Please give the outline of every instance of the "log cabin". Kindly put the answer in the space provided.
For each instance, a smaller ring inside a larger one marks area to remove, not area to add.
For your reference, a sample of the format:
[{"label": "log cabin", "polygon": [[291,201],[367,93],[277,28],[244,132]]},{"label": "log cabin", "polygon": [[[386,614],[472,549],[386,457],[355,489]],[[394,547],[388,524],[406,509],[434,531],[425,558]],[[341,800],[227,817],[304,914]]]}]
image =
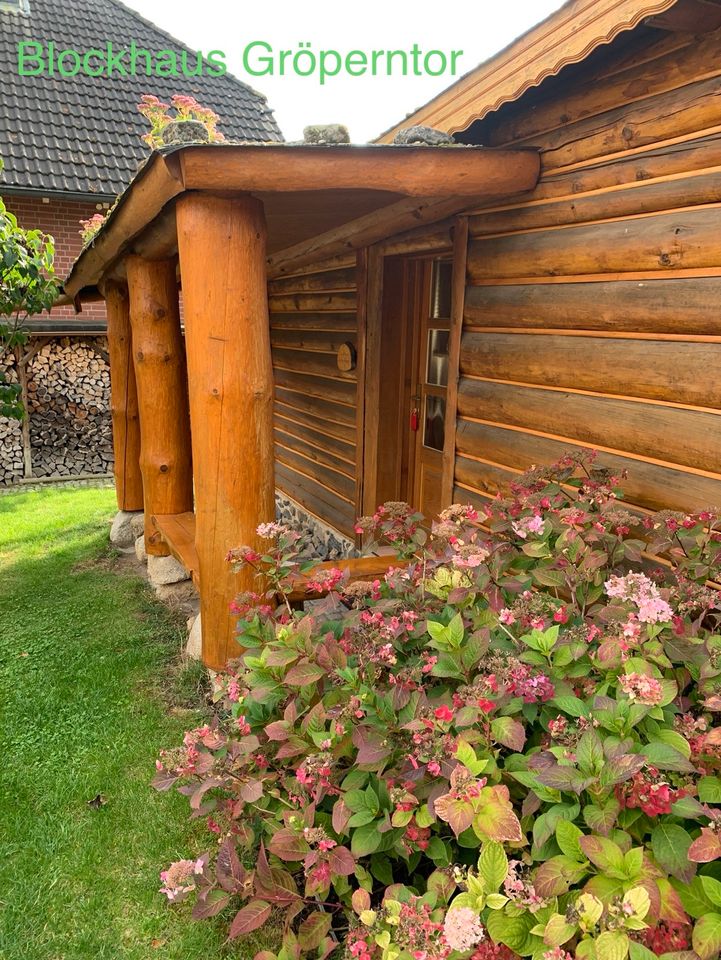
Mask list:
[{"label": "log cabin", "polygon": [[[628,470],[627,495],[637,509],[691,508],[721,501],[721,390],[717,371],[721,357],[721,3],[716,0],[569,0],[559,11],[368,146],[191,145],[153,153],[70,273],[64,294],[78,306],[103,296],[108,309],[118,507],[145,510],[148,553],[174,553],[193,571],[201,592],[203,659],[218,668],[235,652],[229,602],[251,582],[229,572],[226,551],[255,540],[255,526],[275,515],[274,490],[354,547],[354,518],[386,500],[407,500],[430,517],[453,501],[483,503],[525,469],[570,449],[595,448],[613,469]],[[454,135],[452,147],[393,145],[399,128],[421,123]],[[178,299],[182,298],[185,330],[181,336]]]}]

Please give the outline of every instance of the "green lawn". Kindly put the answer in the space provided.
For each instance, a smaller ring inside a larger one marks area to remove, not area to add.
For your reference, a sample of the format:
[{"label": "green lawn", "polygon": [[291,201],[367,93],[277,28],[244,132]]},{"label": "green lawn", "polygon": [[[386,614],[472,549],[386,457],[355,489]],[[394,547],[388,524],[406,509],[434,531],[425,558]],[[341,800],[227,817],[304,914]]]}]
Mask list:
[{"label": "green lawn", "polygon": [[[184,729],[197,723],[203,701],[197,690],[199,671],[178,666],[184,629],[154,598],[140,578],[121,569],[107,547],[108,523],[115,510],[113,490],[90,488],[67,488],[0,496],[0,959],[5,960],[172,960],[248,955],[241,945],[224,948],[224,924],[190,922],[188,903],[171,908],[158,892],[158,871],[172,860],[199,851],[198,827],[187,822],[184,798],[156,793],[149,784],[160,747],[177,745]],[[108,801],[98,810],[87,805],[99,793]]]}]

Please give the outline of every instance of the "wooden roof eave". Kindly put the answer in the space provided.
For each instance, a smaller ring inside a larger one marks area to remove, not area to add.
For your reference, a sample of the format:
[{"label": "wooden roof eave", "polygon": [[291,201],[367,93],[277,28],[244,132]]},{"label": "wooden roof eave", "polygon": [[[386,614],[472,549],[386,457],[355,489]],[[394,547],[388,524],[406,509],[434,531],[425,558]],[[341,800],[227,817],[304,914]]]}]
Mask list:
[{"label": "wooden roof eave", "polygon": [[74,264],[64,286],[62,301],[78,303],[96,294],[106,280],[122,276],[122,258],[133,252],[154,260],[173,255],[176,250],[175,200],[186,191],[205,191],[230,197],[250,193],[275,203],[282,216],[284,197],[308,195],[309,210],[320,194],[342,208],[343,199],[358,191],[372,197],[368,211],[332,228],[271,253],[268,259],[269,273],[275,276],[303,263],[335,256],[425,223],[433,223],[487,198],[506,196],[534,188],[541,164],[535,151],[457,147],[393,146],[333,147],[254,145],[201,145],[173,148],[152,154],[112,210],[103,227]]},{"label": "wooden roof eave", "polygon": [[538,86],[546,79],[556,75],[566,66],[584,61],[598,46],[609,43],[621,33],[633,29],[645,20],[670,10],[680,0],[569,0],[564,5],[502,50],[460,78],[445,90],[379,136],[376,143],[391,143],[398,130],[417,124],[430,126],[452,134],[459,133],[507,103],[518,100],[530,89]]}]

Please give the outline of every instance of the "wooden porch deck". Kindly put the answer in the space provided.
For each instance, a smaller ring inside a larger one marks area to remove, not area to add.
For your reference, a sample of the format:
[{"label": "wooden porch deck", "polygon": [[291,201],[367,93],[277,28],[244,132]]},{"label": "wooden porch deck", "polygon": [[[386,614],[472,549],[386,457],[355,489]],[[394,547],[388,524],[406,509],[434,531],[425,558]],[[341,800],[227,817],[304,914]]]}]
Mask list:
[{"label": "wooden porch deck", "polygon": [[[329,570],[336,569],[349,573],[351,582],[362,580],[370,580],[384,576],[391,567],[406,567],[407,561],[401,560],[394,554],[378,555],[320,562],[306,574],[298,578],[295,587],[288,597],[291,602],[299,602],[319,595],[307,589],[307,584]],[[199,560],[195,542],[195,515],[192,511],[174,515],[157,515],[153,517],[153,523],[172,554],[188,571],[196,587],[200,588]]]}]

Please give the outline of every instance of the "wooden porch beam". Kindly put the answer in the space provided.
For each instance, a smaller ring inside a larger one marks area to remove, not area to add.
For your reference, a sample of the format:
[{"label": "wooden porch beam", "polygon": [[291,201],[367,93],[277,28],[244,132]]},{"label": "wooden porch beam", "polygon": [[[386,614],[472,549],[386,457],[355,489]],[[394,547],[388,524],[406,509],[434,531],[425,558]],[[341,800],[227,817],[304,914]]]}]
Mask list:
[{"label": "wooden porch beam", "polygon": [[108,345],[111,383],[111,413],[113,440],[115,485],[118,508],[124,511],[138,511],[143,509],[143,486],[140,468],[140,428],[137,391],[132,351],[132,339],[128,291],[126,285],[110,284],[105,288]]},{"label": "wooden porch beam", "polygon": [[265,217],[262,202],[250,196],[228,199],[198,193],[184,195],[177,203],[178,242],[182,281],[188,364],[196,507],[196,541],[200,578],[203,662],[212,669],[219,669],[240,652],[234,638],[235,624],[228,607],[241,591],[256,591],[260,588],[251,569],[235,575],[226,558],[229,550],[242,545],[260,546],[255,527],[274,518],[273,381],[267,296]]},{"label": "wooden porch beam", "polygon": [[140,458],[144,495],[146,549],[149,555],[164,556],[170,552],[152,521],[155,514],[177,514],[191,511],[193,506],[193,485],[185,351],[181,332],[174,260],[150,261],[132,255],[127,261],[134,366],[138,397],[140,426]]}]

